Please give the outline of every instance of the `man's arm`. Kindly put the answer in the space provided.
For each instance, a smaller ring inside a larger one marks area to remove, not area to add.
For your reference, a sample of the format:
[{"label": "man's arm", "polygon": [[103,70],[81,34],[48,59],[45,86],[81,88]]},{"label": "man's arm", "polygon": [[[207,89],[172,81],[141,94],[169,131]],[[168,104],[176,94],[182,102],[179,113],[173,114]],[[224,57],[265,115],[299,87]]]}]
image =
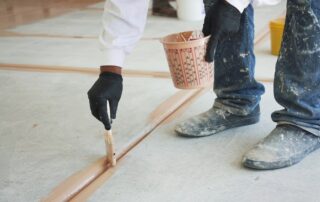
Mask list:
[{"label": "man's arm", "polygon": [[125,56],[131,52],[134,46],[142,36],[146,22],[147,15],[148,9],[148,0],[107,0],[105,4],[104,11],[102,19],[102,31],[100,35],[99,39],[103,53],[103,57],[101,63],[103,65],[110,65],[122,67],[124,62]]},{"label": "man's arm", "polygon": [[[131,52],[134,46],[142,36],[146,22],[146,20],[148,9],[148,0],[107,0],[105,4],[104,12],[102,20],[102,31],[99,38],[103,55],[100,68],[100,76],[88,92],[88,96],[92,115],[104,124],[106,130],[111,129],[111,119],[110,121],[107,108],[110,107],[110,118],[115,120],[119,101],[121,98],[123,87],[122,83],[123,79],[121,73],[125,58],[125,56]],[[107,104],[108,101],[109,107]]]}]

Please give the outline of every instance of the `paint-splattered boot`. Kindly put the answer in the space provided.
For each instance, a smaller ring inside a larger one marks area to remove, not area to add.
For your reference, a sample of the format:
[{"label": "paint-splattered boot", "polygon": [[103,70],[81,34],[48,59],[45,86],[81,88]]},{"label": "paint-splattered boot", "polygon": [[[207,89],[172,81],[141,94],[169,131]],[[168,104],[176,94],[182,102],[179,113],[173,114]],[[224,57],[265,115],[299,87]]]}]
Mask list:
[{"label": "paint-splattered boot", "polygon": [[214,107],[209,110],[205,112],[180,123],[175,127],[175,131],[181,136],[188,137],[200,137],[209,136],[228,129],[252,124],[259,122],[260,113],[260,109],[258,105],[249,115],[244,116],[240,116],[232,114],[225,110],[220,108]]},{"label": "paint-splattered boot", "polygon": [[281,168],[285,167],[290,166],[299,162],[311,152],[319,148],[320,146],[320,138],[298,127],[291,125],[278,125],[269,135],[256,145],[248,152],[244,155],[243,162],[244,166],[251,168],[262,170],[268,170]]}]

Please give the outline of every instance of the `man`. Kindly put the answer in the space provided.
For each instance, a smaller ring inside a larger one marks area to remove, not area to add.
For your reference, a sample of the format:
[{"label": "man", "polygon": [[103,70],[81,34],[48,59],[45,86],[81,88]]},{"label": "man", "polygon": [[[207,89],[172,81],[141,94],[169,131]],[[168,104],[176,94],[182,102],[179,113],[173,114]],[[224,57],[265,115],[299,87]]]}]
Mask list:
[{"label": "man", "polygon": [[[300,161],[311,152],[320,148],[320,6],[317,0],[288,0],[286,20],[282,46],[276,67],[274,86],[274,94],[276,101],[285,109],[272,113],[272,119],[277,123],[277,127],[265,138],[244,155],[243,164],[248,167],[256,169],[275,169],[290,166]],[[209,62],[214,61],[215,65],[214,91],[217,97],[212,108],[177,125],[175,130],[179,135],[187,137],[202,137],[212,135],[231,128],[253,124],[259,122],[260,110],[259,104],[261,96],[264,92],[264,87],[254,79],[255,57],[253,51],[254,28],[252,4],[276,4],[277,0],[244,0],[204,0],[206,11],[205,21],[203,27],[203,32],[206,36],[211,35],[208,45],[205,60]],[[88,92],[92,114],[105,125],[105,129],[110,129],[106,101],[110,101],[111,119],[116,118],[117,107],[122,91],[122,84],[121,69],[125,55],[131,51],[133,46],[141,37],[145,24],[148,5],[147,0],[133,0],[129,2],[124,0],[112,0],[106,2],[106,7],[103,19],[103,30],[100,39],[105,56],[104,61],[99,78]]]}]

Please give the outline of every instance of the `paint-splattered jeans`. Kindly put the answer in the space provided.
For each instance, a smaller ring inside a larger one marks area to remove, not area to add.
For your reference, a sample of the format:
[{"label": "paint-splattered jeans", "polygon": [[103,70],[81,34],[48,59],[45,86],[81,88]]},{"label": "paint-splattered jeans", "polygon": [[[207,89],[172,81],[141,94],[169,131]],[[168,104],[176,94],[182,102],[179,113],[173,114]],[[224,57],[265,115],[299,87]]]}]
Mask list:
[{"label": "paint-splattered jeans", "polygon": [[274,88],[274,93],[276,101],[286,109],[277,111],[272,114],[272,119],[277,122],[288,122],[303,127],[314,129],[314,134],[320,136],[320,21],[320,4],[319,0],[288,0],[287,7],[287,13],[283,40],[280,55],[277,62],[275,75]]},{"label": "paint-splattered jeans", "polygon": [[[274,96],[278,103],[284,107],[284,109],[273,113],[272,118],[274,122],[294,124],[301,127],[307,129],[314,134],[320,136],[320,28],[320,6],[318,0],[288,0],[287,7],[287,15],[283,41],[279,58],[276,67],[274,86]],[[259,104],[261,96],[264,92],[264,87],[254,79],[255,57],[253,51],[254,28],[253,19],[253,9],[251,5],[243,12],[241,22],[241,28],[238,33],[226,37],[220,41],[217,47],[215,58],[215,69],[214,90],[217,96],[214,106],[223,107],[233,114],[244,115],[249,114]],[[206,9],[212,0],[205,0]]]}]

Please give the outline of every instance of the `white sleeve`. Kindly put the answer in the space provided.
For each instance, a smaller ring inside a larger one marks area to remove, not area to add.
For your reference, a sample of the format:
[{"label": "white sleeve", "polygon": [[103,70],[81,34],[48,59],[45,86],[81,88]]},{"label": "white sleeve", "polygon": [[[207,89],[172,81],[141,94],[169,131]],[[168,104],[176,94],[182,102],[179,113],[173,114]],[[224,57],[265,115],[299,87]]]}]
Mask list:
[{"label": "white sleeve", "polygon": [[101,65],[113,65],[123,67],[125,56],[131,52],[134,46],[142,36],[146,22],[147,15],[148,9],[148,0],[106,0],[102,20],[102,31],[99,37],[102,53],[102,58]]},{"label": "white sleeve", "polygon": [[252,3],[254,7],[262,6],[267,5],[275,5],[280,3],[282,1],[280,0],[253,0]]},{"label": "white sleeve", "polygon": [[242,13],[245,8],[248,7],[248,6],[251,2],[251,0],[226,0],[227,2],[236,8]]},{"label": "white sleeve", "polygon": [[281,0],[225,0],[229,3],[235,7],[242,13],[245,8],[247,8],[251,2],[254,7],[258,6],[269,5],[275,5],[281,2]]}]

